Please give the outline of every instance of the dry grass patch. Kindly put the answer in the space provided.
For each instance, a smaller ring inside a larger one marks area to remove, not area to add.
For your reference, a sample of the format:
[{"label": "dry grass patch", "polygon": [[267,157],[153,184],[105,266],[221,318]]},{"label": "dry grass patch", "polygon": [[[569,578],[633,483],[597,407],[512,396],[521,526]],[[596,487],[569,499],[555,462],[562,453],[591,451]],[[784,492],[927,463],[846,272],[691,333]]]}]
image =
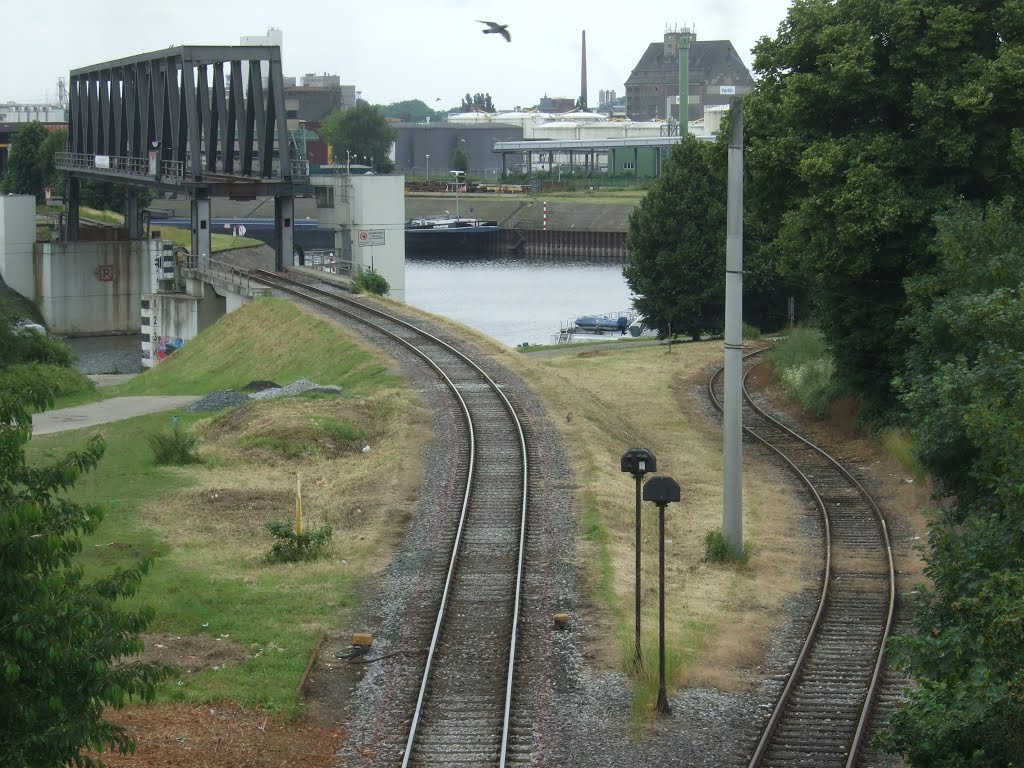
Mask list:
[{"label": "dry grass patch", "polygon": [[[208,464],[202,469],[180,470],[199,474],[200,486],[164,498],[148,506],[144,514],[173,547],[188,547],[191,559],[219,572],[255,567],[273,541],[265,526],[268,522],[295,518],[296,473],[301,474],[303,521],[306,528],[328,525],[334,529],[333,550],[349,564],[371,573],[383,567],[412,507],[422,478],[422,447],[430,438],[430,414],[396,391],[366,398],[282,399],[256,401],[197,425]],[[391,468],[389,484],[380,483],[381,467]]]},{"label": "dry grass patch", "polygon": [[[784,597],[807,586],[815,553],[797,531],[803,507],[779,472],[758,467],[748,455],[744,477],[745,539],[754,545],[747,567],[709,565],[702,560],[706,531],[722,526],[722,450],[720,430],[709,422],[700,387],[722,356],[721,342],[645,347],[606,347],[541,357],[517,356],[508,364],[522,370],[548,407],[572,451],[579,487],[578,506],[583,512],[586,587],[605,637],[616,637],[617,648],[590,647],[587,656],[627,672],[632,658],[634,561],[634,481],[619,471],[620,455],[630,447],[647,447],[657,456],[658,473],[673,476],[682,486],[682,501],[668,507],[666,518],[666,628],[671,686],[696,683],[737,690],[752,686]],[[644,653],[646,666],[656,672],[658,515],[654,505],[644,504],[642,520]],[[650,684],[638,679],[639,711],[650,711]]]}]

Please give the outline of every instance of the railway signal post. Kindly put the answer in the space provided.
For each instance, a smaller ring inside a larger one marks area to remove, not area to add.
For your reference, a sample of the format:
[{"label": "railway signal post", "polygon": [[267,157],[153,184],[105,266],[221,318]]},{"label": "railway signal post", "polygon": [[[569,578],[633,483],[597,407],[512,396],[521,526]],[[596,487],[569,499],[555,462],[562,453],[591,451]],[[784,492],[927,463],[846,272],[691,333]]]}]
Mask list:
[{"label": "railway signal post", "polygon": [[621,458],[620,467],[622,472],[628,472],[632,474],[635,480],[635,645],[634,668],[638,671],[642,668],[641,641],[641,485],[644,474],[656,471],[656,457],[649,450],[642,448],[630,448]]},{"label": "railway signal post", "polygon": [[665,649],[664,628],[665,624],[664,609],[665,598],[664,575],[665,509],[669,503],[679,501],[681,497],[679,484],[669,476],[658,476],[650,479],[643,488],[643,500],[655,503],[659,509],[659,690],[657,704],[657,712],[664,714],[671,714],[671,708],[668,702],[665,683]]}]

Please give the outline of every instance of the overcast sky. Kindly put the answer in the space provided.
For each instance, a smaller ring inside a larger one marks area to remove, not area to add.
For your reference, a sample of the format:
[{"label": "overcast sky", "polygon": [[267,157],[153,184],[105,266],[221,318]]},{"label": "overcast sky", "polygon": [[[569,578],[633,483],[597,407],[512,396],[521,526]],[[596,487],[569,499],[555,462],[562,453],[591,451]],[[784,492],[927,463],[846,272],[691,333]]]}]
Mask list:
[{"label": "overcast sky", "polygon": [[[489,0],[335,0],[321,3],[249,0],[48,0],[40,3],[6,0],[3,11],[3,42],[0,46],[0,102],[39,103],[56,97],[56,81],[73,69],[177,45],[237,45],[241,36],[263,35],[270,26],[283,31],[282,59],[285,76],[328,73],[340,75],[342,83],[355,85],[365,99],[377,105],[416,98],[439,110],[457,106],[466,93],[488,92],[499,110],[535,105],[542,96],[578,98],[580,91],[581,33],[587,31],[588,100],[595,105],[599,90],[613,90],[624,96],[624,82],[649,44],[661,40],[667,25],[693,27],[699,40],[730,39],[749,69],[752,65],[751,48],[761,36],[775,36],[791,0],[693,0],[687,3],[668,3],[663,0],[601,0],[496,2]],[[511,43],[494,34],[484,35],[476,18],[508,24]]]}]

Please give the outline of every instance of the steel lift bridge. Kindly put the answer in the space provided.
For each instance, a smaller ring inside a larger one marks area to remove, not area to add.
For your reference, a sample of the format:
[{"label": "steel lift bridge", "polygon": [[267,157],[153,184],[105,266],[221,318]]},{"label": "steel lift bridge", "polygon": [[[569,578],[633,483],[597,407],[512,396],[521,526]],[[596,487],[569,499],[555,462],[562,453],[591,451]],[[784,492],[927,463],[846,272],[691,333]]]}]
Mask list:
[{"label": "steel lift bridge", "polygon": [[183,193],[191,198],[192,255],[203,261],[211,255],[211,199],[219,196],[240,200],[273,195],[275,202],[275,266],[280,272],[285,255],[292,259],[295,186],[307,183],[308,165],[288,144],[280,46],[180,46],[72,70],[69,85],[69,151],[57,154],[56,165],[67,174],[65,239],[79,240],[80,185],[83,178],[119,183],[127,187],[126,225],[130,239],[143,236],[139,191]]}]

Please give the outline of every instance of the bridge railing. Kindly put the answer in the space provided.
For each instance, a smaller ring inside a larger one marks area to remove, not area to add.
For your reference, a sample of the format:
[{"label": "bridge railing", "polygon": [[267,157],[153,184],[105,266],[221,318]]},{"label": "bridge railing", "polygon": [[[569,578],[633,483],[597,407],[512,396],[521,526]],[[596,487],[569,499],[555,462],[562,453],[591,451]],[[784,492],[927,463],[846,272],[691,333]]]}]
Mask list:
[{"label": "bridge railing", "polygon": [[249,296],[260,295],[269,295],[269,291],[266,287],[251,280],[247,270],[215,258],[190,255],[186,257],[184,268],[189,270],[220,279],[243,288]]},{"label": "bridge railing", "polygon": [[[98,170],[149,178],[159,177],[173,181],[181,181],[192,173],[186,173],[187,161],[156,160],[156,168],[151,167],[149,159],[141,158],[65,152],[55,153],[55,166],[62,170]],[[292,159],[288,165],[294,178],[306,178],[309,174],[309,162],[305,159]]]},{"label": "bridge railing", "polygon": [[[120,156],[99,155],[67,152],[58,152],[55,156],[55,165],[62,170],[98,170],[143,177],[153,177],[148,159]],[[179,161],[158,160],[158,176],[180,180],[184,177],[184,163]]]}]

